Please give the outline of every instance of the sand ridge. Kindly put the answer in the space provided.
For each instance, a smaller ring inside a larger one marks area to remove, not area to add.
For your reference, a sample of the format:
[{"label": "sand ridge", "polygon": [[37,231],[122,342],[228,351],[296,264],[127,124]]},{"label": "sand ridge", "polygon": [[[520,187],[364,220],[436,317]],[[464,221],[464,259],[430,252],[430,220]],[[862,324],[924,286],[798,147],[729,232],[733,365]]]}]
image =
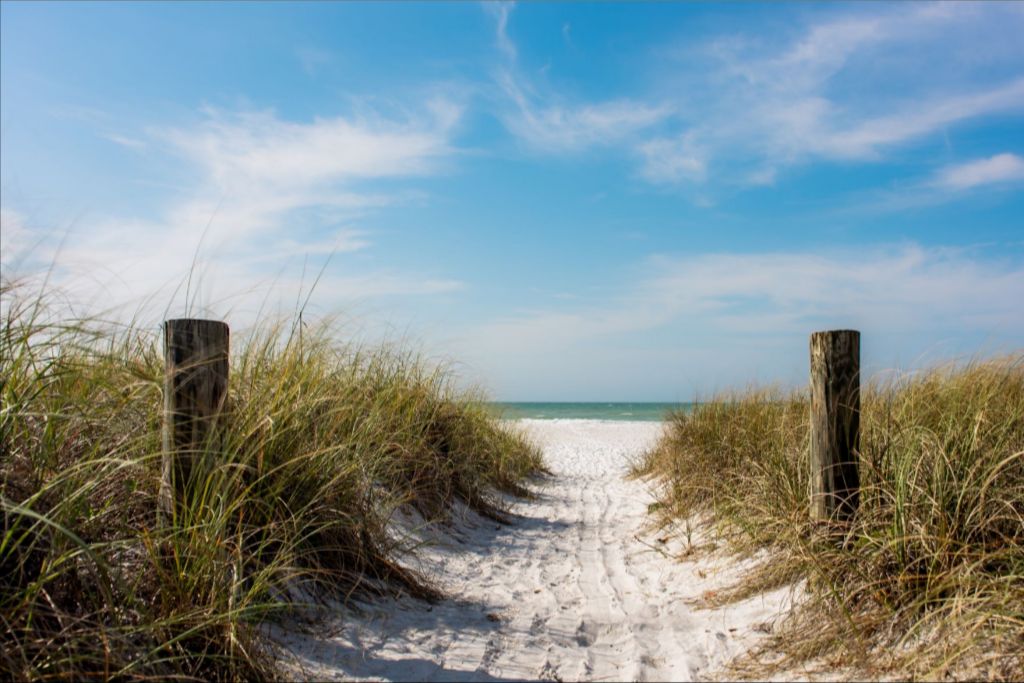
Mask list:
[{"label": "sand ridge", "polygon": [[284,649],[285,668],[299,678],[363,680],[488,681],[505,680],[691,680],[705,677],[764,636],[765,625],[780,617],[788,603],[789,591],[784,589],[720,609],[700,609],[700,597],[735,580],[744,565],[712,556],[693,562],[677,562],[669,556],[682,550],[679,539],[663,543],[649,526],[648,504],[653,500],[647,483],[625,479],[631,459],[653,444],[663,429],[662,423],[583,420],[519,420],[518,425],[543,448],[551,473],[532,484],[537,499],[512,503],[512,524],[500,525],[466,511],[454,526],[435,530],[418,554],[417,567],[435,576],[449,598],[431,606],[407,598],[365,605],[359,617],[346,610],[307,631],[274,628],[274,638]]}]

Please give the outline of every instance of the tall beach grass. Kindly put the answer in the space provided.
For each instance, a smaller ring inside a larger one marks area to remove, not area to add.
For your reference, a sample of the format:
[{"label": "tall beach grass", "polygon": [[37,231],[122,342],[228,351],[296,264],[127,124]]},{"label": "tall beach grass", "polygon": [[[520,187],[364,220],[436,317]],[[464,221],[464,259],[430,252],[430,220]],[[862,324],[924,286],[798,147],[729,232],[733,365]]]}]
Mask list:
[{"label": "tall beach grass", "polygon": [[746,660],[747,673],[762,677],[776,666],[811,662],[871,675],[885,673],[899,677],[1024,679],[1024,354],[945,367],[868,384],[862,394],[860,474],[862,485],[860,512],[839,543],[809,518],[808,393],[759,390],[719,397],[687,414],[674,414],[663,439],[635,468],[636,475],[654,477],[660,486],[660,514],[665,522],[708,517],[737,552],[764,551],[765,560],[740,584],[720,595],[725,601],[805,580],[808,594],[775,632],[760,657]]},{"label": "tall beach grass", "polygon": [[492,517],[500,514],[499,491],[522,493],[520,481],[542,465],[537,449],[490,417],[474,394],[455,390],[450,374],[400,350],[339,345],[328,326],[298,335],[291,323],[267,324],[233,339],[228,402],[218,451],[208,454],[212,464],[170,525],[157,520],[163,368],[162,340],[155,330],[62,319],[49,302],[52,292],[35,294],[7,280],[0,289],[0,486],[4,527],[0,544],[0,678],[273,678],[275,667],[259,636],[258,623],[290,608],[297,596],[344,596],[399,591],[431,597],[430,581],[405,569],[387,523],[394,510],[409,505],[431,520],[445,519],[456,500]]}]

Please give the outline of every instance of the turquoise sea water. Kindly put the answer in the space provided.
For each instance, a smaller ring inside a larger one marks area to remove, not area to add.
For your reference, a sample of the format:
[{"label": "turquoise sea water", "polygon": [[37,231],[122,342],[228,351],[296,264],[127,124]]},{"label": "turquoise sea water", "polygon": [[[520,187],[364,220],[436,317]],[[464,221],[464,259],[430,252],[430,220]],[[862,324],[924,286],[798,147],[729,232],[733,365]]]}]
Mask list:
[{"label": "turquoise sea water", "polygon": [[564,402],[495,402],[490,405],[500,416],[509,419],[531,418],[536,419],[591,419],[637,421],[662,421],[668,412],[675,410],[691,410],[694,404],[690,403],[620,403],[598,402],[574,403]]}]

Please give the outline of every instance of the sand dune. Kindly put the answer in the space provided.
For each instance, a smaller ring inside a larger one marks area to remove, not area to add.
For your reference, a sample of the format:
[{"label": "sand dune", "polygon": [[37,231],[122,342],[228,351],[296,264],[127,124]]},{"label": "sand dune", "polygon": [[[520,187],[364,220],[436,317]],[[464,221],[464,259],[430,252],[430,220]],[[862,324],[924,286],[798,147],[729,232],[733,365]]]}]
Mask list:
[{"label": "sand dune", "polygon": [[537,500],[514,503],[512,524],[500,525],[467,512],[450,528],[434,531],[420,554],[421,568],[434,574],[450,598],[430,607],[408,598],[363,605],[365,612],[356,618],[347,610],[306,630],[275,629],[274,636],[283,646],[286,666],[295,677],[320,679],[464,681],[529,680],[689,680],[709,676],[731,658],[751,646],[785,608],[790,591],[781,590],[721,609],[700,609],[700,597],[735,580],[743,566],[713,554],[689,563],[670,559],[686,545],[679,537],[662,543],[655,531],[646,529],[650,496],[646,484],[623,479],[631,458],[653,443],[662,428],[660,423],[577,420],[523,421],[519,423],[543,448],[552,473],[536,482]]}]

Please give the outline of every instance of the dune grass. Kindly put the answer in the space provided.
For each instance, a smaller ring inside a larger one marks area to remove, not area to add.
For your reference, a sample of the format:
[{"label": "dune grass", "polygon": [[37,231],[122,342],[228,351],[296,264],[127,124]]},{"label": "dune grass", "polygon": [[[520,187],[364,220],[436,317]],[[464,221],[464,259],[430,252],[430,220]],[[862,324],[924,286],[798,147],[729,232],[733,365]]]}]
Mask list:
[{"label": "dune grass", "polygon": [[209,467],[171,525],[157,520],[163,368],[162,340],[156,331],[57,318],[45,295],[28,297],[23,287],[6,281],[0,290],[0,486],[4,523],[0,548],[0,678],[273,678],[274,664],[259,636],[258,623],[293,606],[297,596],[340,596],[400,590],[427,597],[434,593],[428,582],[397,563],[402,551],[388,531],[389,516],[401,506],[412,506],[430,520],[444,519],[457,500],[489,516],[501,513],[497,491],[521,493],[520,480],[541,465],[539,451],[490,417],[476,396],[454,390],[449,373],[398,350],[347,347],[336,342],[328,326],[298,335],[293,324],[266,325],[248,334],[233,335],[228,403],[219,445]]},{"label": "dune grass", "polygon": [[807,595],[776,631],[764,649],[743,663],[748,674],[764,676],[782,666],[815,662],[823,666],[898,677],[1024,679],[1024,355],[948,367],[869,384],[862,393],[861,508],[840,542],[810,522],[808,495],[808,393],[759,390],[727,396],[672,417],[664,439],[634,468],[637,476],[653,476],[660,485],[660,514],[666,523],[702,515],[711,519],[736,552],[765,551],[766,561],[721,598],[729,601],[806,579]]}]

